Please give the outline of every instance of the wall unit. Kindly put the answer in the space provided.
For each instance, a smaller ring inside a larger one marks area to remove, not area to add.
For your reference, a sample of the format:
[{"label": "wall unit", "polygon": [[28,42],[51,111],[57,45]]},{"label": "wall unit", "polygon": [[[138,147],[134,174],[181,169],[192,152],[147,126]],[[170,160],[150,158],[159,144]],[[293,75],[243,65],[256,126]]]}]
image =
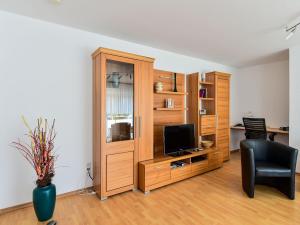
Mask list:
[{"label": "wall unit", "polygon": [[[229,151],[230,129],[229,117],[230,115],[230,74],[217,72],[206,73],[205,80],[201,80],[201,74],[197,73],[189,74],[187,78],[187,88],[188,92],[187,105],[189,109],[187,116],[187,122],[196,124],[195,125],[196,145],[200,145],[200,140],[209,140],[214,141],[214,146],[220,150],[223,154],[223,160],[229,160]],[[201,110],[206,110],[206,114],[200,114]],[[203,92],[200,94],[201,88]]]},{"label": "wall unit", "polygon": [[97,194],[102,200],[114,194],[137,188],[138,184],[138,162],[146,160],[153,159],[153,76],[153,63],[154,59],[104,48],[100,48],[92,54],[93,60],[93,163],[94,187]]},{"label": "wall unit", "polygon": [[[189,83],[196,86],[192,92],[188,89],[190,93],[185,93],[185,78],[183,74],[177,74],[177,86],[178,92],[173,92],[174,82],[172,79],[174,72],[155,70],[154,73],[154,84],[159,81],[163,83],[164,87],[164,90],[160,92],[154,92],[154,143],[155,155],[154,159],[145,161],[139,163],[139,188],[146,193],[152,190],[190,177],[204,173],[222,166],[223,162],[223,153],[218,149],[214,147],[197,152],[191,152],[191,154],[177,157],[165,156],[163,154],[163,126],[171,124],[181,124],[185,123],[185,113],[190,111],[190,106],[192,113],[195,109],[199,114],[198,103],[199,99],[198,94],[198,75],[193,78],[197,81]],[[194,114],[190,114],[198,120],[190,122],[197,124],[201,122],[202,126],[195,126],[196,132],[198,134],[198,127],[202,134],[203,135],[207,135],[207,139],[212,138],[215,140],[216,133],[215,106],[215,96],[214,81],[215,77],[211,76],[211,80],[207,80],[205,85],[210,85],[211,89],[209,89],[209,98],[203,99],[204,105],[208,107],[210,115],[200,118]],[[168,109],[164,108],[164,99],[172,97],[176,103],[174,109]],[[190,104],[188,108],[185,108],[185,97],[188,94],[188,99],[192,100],[193,104]],[[174,162],[181,161],[186,164],[182,167],[174,167]]]}]

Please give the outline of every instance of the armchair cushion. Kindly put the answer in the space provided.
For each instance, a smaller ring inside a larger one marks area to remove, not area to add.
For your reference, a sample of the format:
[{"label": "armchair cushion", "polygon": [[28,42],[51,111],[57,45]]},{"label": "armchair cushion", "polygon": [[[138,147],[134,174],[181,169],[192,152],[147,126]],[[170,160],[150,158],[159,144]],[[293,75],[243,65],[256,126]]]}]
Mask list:
[{"label": "armchair cushion", "polygon": [[256,176],[263,177],[290,177],[292,173],[291,174],[291,169],[287,168],[275,163],[262,161],[256,161],[256,169],[255,167]]}]

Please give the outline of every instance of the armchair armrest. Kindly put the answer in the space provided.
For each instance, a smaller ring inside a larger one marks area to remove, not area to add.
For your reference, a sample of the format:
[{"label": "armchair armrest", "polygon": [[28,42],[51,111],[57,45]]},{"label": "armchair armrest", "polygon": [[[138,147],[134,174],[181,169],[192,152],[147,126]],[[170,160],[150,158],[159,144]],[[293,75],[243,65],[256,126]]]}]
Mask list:
[{"label": "armchair armrest", "polygon": [[242,170],[247,173],[247,176],[250,176],[255,175],[255,159],[253,146],[250,145],[247,140],[243,140],[245,141],[241,141],[240,145],[241,151],[241,156]]},{"label": "armchair armrest", "polygon": [[246,140],[242,141],[241,141],[240,145],[241,151],[241,160],[242,178],[243,188],[245,191],[249,196],[249,197],[253,197],[254,195],[255,175],[255,159],[253,146]]},{"label": "armchair armrest", "polygon": [[292,172],[295,172],[297,160],[298,150],[289,146],[276,142],[269,142],[269,148],[271,160],[275,162],[284,166],[286,166],[292,170]]}]

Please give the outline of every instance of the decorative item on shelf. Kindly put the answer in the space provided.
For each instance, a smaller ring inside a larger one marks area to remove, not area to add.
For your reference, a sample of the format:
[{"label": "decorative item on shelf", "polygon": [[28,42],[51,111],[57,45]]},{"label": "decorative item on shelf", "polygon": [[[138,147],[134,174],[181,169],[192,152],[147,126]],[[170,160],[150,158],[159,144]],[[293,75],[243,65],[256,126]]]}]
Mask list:
[{"label": "decorative item on shelf", "polygon": [[156,92],[160,92],[163,91],[163,83],[161,82],[156,82],[155,85],[155,90]]},{"label": "decorative item on shelf", "polygon": [[26,137],[29,137],[30,145],[20,140],[12,142],[12,146],[18,150],[22,155],[30,164],[34,169],[37,176],[36,184],[37,186],[33,191],[33,204],[36,215],[39,221],[46,221],[50,219],[53,215],[56,199],[56,189],[55,185],[51,183],[52,178],[54,175],[54,163],[57,157],[54,153],[54,141],[56,134],[54,128],[55,120],[53,120],[52,125],[48,126],[47,119],[38,118],[37,122],[37,126],[32,130],[28,124],[24,117],[21,117],[24,123],[28,130]]},{"label": "decorative item on shelf", "polygon": [[206,115],[207,113],[206,109],[200,109],[200,115]]},{"label": "decorative item on shelf", "polygon": [[120,79],[123,77],[117,72],[113,72],[112,75],[112,87],[115,88],[119,88],[120,84]]},{"label": "decorative item on shelf", "polygon": [[201,81],[204,82],[205,82],[206,78],[206,73],[203,72],[201,75]]},{"label": "decorative item on shelf", "polygon": [[177,75],[178,74],[174,73],[174,90],[172,91],[177,92]]},{"label": "decorative item on shelf", "polygon": [[200,97],[203,98],[207,98],[207,88],[201,88],[199,92]]},{"label": "decorative item on shelf", "polygon": [[201,146],[204,148],[208,148],[213,147],[211,146],[215,143],[212,141],[204,140],[202,141],[201,142]]},{"label": "decorative item on shelf", "polygon": [[169,98],[165,100],[165,107],[168,108],[174,108],[174,100],[171,98]]}]

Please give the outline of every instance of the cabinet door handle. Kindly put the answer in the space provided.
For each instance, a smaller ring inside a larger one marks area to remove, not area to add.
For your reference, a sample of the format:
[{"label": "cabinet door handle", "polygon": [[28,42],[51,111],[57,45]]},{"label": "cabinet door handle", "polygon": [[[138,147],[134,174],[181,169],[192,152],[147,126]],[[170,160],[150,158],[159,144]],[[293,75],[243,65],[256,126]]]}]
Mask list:
[{"label": "cabinet door handle", "polygon": [[137,126],[138,120],[137,118],[139,117],[134,117],[134,135],[133,135],[135,140],[136,137],[137,139],[137,128],[138,124]]},{"label": "cabinet door handle", "polygon": [[139,139],[141,136],[142,129],[141,131],[142,127],[142,119],[143,118],[139,117]]}]

